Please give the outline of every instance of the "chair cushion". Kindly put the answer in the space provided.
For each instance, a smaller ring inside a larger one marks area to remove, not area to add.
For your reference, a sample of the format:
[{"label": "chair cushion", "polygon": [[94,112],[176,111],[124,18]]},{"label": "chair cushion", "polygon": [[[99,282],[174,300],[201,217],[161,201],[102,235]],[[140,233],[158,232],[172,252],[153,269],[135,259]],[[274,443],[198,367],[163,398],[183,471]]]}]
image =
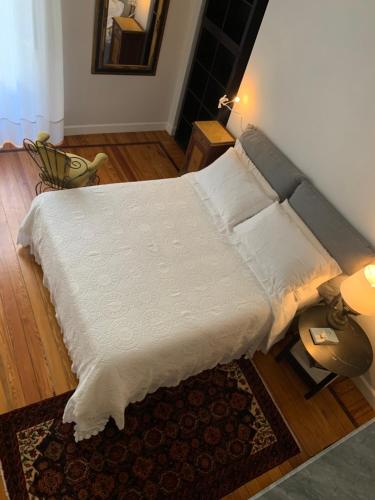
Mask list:
[{"label": "chair cushion", "polygon": [[94,170],[90,168],[93,163],[79,156],[70,153],[66,153],[70,160],[70,166],[68,172],[68,176],[70,179],[69,186],[80,187],[87,185],[90,178],[94,173]]},{"label": "chair cushion", "polygon": [[62,181],[67,177],[69,170],[69,166],[70,162],[64,153],[54,148],[37,140],[35,144],[37,149],[45,170],[45,174],[44,176],[48,181],[53,183],[61,187],[63,182]]},{"label": "chair cushion", "polygon": [[50,183],[63,188],[80,187],[88,185],[91,177],[95,175],[97,169],[103,164],[107,157],[104,153],[98,154],[93,162],[74,154],[65,152],[55,148],[50,144],[46,143],[49,137],[48,133],[40,133],[35,143],[38,152],[43,164],[44,171],[42,175],[44,182]]}]

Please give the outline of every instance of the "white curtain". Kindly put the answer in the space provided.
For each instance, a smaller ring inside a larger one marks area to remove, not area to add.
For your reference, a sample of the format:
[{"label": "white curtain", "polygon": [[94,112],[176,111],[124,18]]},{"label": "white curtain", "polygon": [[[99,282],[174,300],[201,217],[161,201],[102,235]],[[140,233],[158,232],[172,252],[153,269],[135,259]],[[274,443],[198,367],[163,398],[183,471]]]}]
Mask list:
[{"label": "white curtain", "polygon": [[64,109],[63,76],[62,21],[60,0],[0,0],[0,17],[1,21],[0,36],[0,148],[6,141],[20,146],[24,137],[34,139],[40,130],[50,132],[52,142],[59,143],[63,138]]}]

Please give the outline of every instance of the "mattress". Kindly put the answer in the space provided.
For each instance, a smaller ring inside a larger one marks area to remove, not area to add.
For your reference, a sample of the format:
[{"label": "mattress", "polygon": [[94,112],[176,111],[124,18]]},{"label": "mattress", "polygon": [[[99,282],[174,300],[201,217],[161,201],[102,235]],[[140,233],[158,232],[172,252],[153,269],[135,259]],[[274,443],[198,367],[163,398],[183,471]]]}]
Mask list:
[{"label": "mattress", "polygon": [[185,378],[258,349],[267,337],[275,319],[273,306],[255,276],[242,259],[233,241],[218,225],[188,176],[175,179],[117,184],[45,193],[35,198],[19,232],[18,243],[28,247],[44,270],[44,282],[49,290],[79,384],[65,408],[64,422],[75,422],[76,441],[96,435],[112,416],[120,430],[126,425],[124,411],[129,403],[139,401],[160,387],[176,385]]}]

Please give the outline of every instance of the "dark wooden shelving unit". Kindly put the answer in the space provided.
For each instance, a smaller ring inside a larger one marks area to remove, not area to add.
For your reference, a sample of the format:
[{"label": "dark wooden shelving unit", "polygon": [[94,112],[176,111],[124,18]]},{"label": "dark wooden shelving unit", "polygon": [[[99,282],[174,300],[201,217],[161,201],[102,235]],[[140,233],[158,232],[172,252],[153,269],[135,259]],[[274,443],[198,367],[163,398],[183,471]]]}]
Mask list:
[{"label": "dark wooden shelving unit", "polygon": [[179,118],[175,137],[180,146],[186,149],[192,130],[192,123],[197,120],[218,120],[225,125],[229,117],[229,110],[218,110],[217,105],[219,98],[225,94],[231,98],[237,93],[261,24],[269,0],[207,0],[202,19],[201,27]]}]

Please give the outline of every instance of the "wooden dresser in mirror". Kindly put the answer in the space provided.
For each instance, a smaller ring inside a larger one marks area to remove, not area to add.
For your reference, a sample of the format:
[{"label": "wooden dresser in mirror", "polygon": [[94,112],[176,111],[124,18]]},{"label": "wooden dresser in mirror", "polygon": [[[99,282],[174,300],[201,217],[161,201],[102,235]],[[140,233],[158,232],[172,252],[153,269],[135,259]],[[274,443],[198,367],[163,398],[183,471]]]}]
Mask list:
[{"label": "wooden dresser in mirror", "polygon": [[119,65],[138,65],[142,64],[142,58],[144,51],[146,32],[138,22],[134,18],[124,17],[114,17],[113,21],[111,47],[111,55],[110,60],[111,64]]},{"label": "wooden dresser in mirror", "polygon": [[151,75],[155,75],[170,0],[96,0],[96,7],[92,69],[92,73]]}]

